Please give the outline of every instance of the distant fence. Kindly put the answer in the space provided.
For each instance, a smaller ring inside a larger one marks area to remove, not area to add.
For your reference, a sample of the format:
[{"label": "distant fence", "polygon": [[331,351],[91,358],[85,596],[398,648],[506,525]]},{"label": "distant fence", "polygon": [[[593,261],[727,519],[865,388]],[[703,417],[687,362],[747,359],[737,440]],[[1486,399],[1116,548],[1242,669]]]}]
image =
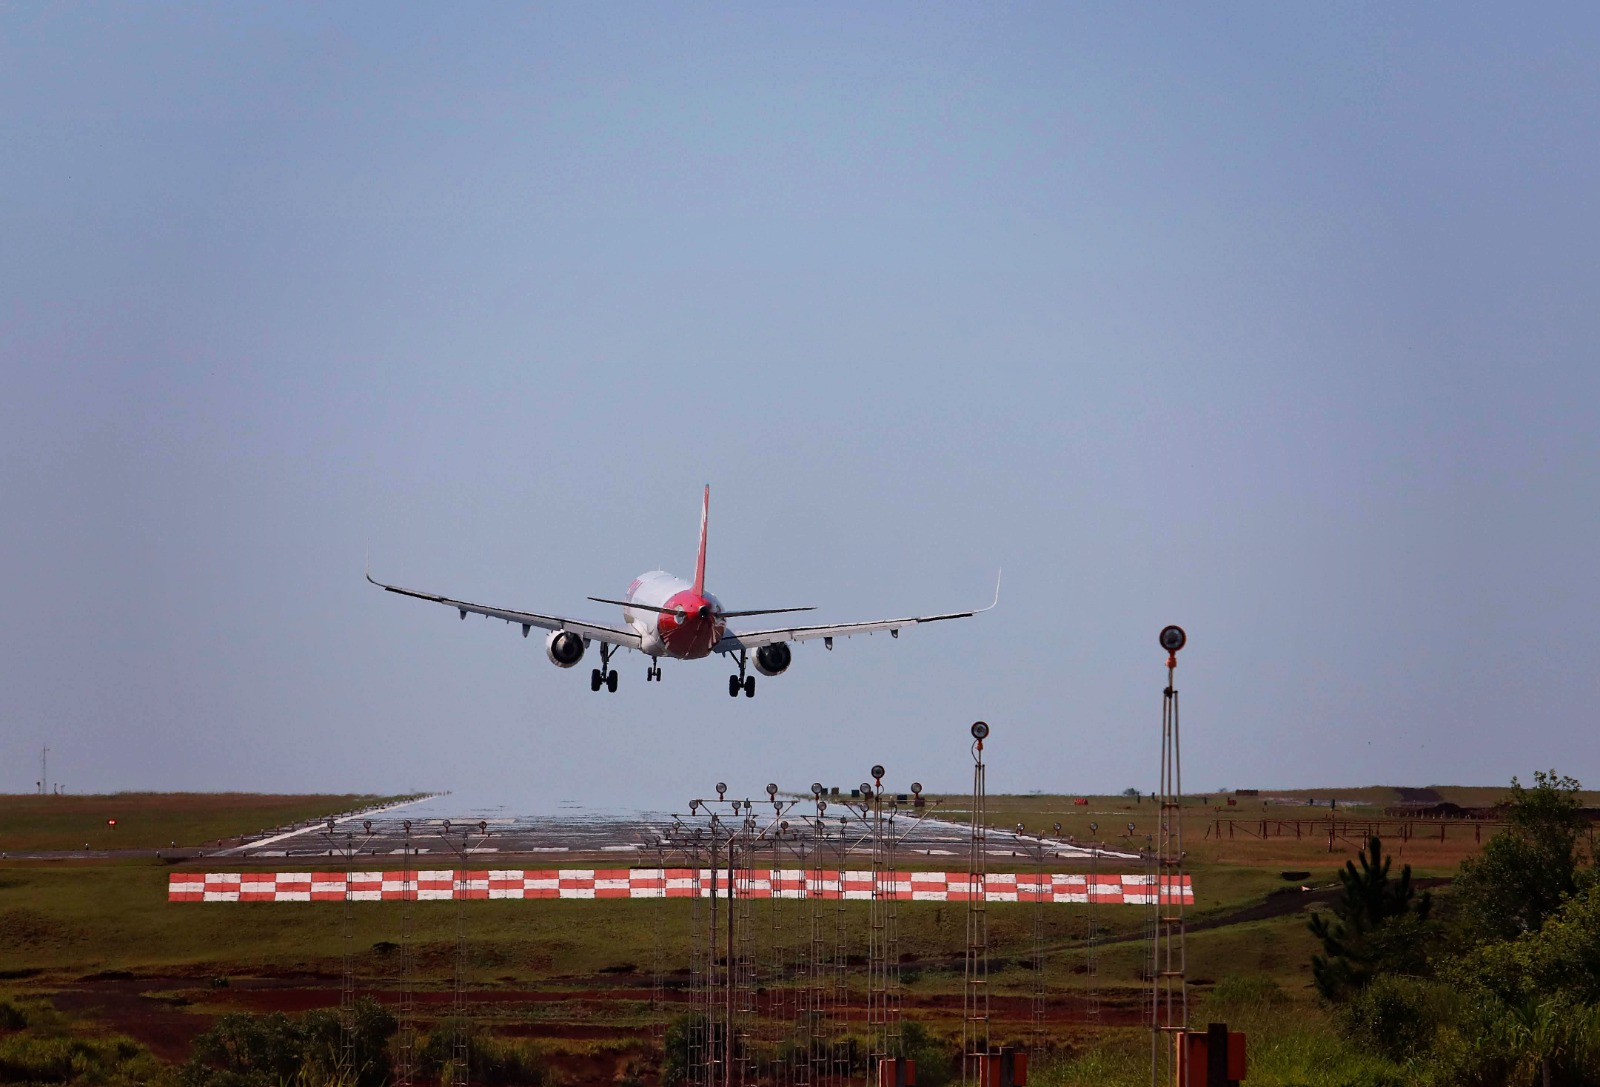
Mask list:
[{"label": "distant fence", "polygon": [[1388,841],[1464,841],[1470,838],[1474,844],[1482,843],[1485,826],[1492,835],[1508,824],[1499,820],[1439,818],[1410,819],[1406,818],[1327,817],[1312,819],[1214,817],[1206,820],[1205,839],[1251,838],[1255,839],[1284,838],[1326,840],[1331,852],[1337,840],[1364,846],[1370,838],[1376,836]]},{"label": "distant fence", "polygon": [[[422,870],[348,873],[340,872],[264,873],[172,873],[169,878],[169,902],[330,902],[359,901],[449,901],[460,892],[465,899],[635,899],[707,897],[727,894],[726,871],[667,869],[486,870]],[[1155,875],[1022,874],[990,874],[982,882],[985,902],[1151,904],[1158,883]],[[836,899],[871,900],[875,880],[872,871],[817,872],[813,870],[735,870],[737,894],[751,898]],[[967,873],[902,872],[880,884],[881,896],[903,901],[961,902],[974,899],[976,891]],[[1161,901],[1194,903],[1192,880],[1185,876],[1162,882]]]}]

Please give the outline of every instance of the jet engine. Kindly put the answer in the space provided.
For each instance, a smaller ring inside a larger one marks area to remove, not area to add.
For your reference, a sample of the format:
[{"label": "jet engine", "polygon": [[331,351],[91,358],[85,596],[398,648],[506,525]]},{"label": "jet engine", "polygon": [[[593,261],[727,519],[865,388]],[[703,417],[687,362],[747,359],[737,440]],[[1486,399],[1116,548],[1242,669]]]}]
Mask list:
[{"label": "jet engine", "polygon": [[754,664],[757,670],[764,676],[776,676],[786,671],[792,661],[792,652],[786,643],[779,642],[761,646],[755,650]]},{"label": "jet engine", "polygon": [[549,660],[559,668],[570,668],[578,664],[584,655],[585,649],[584,639],[571,631],[557,630],[551,632],[546,641],[546,650]]}]

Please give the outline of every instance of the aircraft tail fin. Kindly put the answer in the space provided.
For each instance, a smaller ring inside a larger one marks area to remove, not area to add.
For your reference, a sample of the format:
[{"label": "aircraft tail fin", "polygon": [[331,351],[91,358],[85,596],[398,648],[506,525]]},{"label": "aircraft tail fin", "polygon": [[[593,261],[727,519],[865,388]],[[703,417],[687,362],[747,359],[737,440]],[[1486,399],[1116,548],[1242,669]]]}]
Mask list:
[{"label": "aircraft tail fin", "polygon": [[706,484],[703,499],[701,527],[693,590],[698,595],[703,595],[705,587],[705,574],[709,504],[709,484]]}]

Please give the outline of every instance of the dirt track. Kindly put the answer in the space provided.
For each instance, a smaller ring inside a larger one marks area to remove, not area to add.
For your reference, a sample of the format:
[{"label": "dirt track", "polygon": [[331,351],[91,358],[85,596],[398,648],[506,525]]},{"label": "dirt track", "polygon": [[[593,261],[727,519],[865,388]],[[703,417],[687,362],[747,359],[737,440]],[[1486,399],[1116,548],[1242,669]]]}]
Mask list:
[{"label": "dirt track", "polygon": [[[53,1001],[60,1010],[100,1019],[108,1029],[130,1035],[170,1062],[186,1059],[194,1038],[208,1028],[222,1011],[302,1013],[316,1008],[338,1008],[341,985],[336,977],[306,976],[232,979],[226,988],[212,988],[207,978],[183,976],[87,978],[54,993]],[[607,1017],[607,1006],[622,1002],[647,1007],[652,995],[643,978],[634,977],[611,986],[553,990],[480,989],[466,994],[467,1002],[506,1022],[495,1025],[497,1034],[544,1039],[604,1039],[628,1033]],[[911,1018],[939,1020],[960,1017],[961,994],[907,994],[903,1007]],[[1059,1025],[1091,1023],[1091,1010],[1080,995],[1052,996],[1046,1008],[1046,1022]],[[996,1023],[1022,1027],[1031,1021],[1031,999],[1025,996],[991,997],[991,1009]],[[1101,1004],[1099,1022],[1104,1025],[1135,1025],[1143,1020],[1140,1009],[1106,999]],[[420,1016],[428,1021],[447,1015],[453,995],[447,990],[416,993]],[[396,991],[365,989],[360,991],[392,1006],[399,1000]],[[664,995],[667,1003],[688,1007],[688,992],[670,990]],[[865,1018],[865,1006],[844,1009],[844,1017],[853,1021]],[[554,1004],[575,1013],[572,1017],[545,1018]],[[190,1010],[203,1003],[207,1011]]]}]

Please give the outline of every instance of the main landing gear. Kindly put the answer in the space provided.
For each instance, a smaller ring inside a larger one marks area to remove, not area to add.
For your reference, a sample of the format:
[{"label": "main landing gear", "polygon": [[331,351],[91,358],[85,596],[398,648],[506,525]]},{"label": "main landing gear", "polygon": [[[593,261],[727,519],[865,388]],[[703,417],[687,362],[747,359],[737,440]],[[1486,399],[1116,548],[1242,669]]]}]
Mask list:
[{"label": "main landing gear", "polygon": [[647,670],[647,682],[652,681],[661,682],[661,670],[655,658],[652,658],[653,663]]},{"label": "main landing gear", "polygon": [[591,671],[591,692],[598,692],[603,685],[611,694],[616,692],[618,685],[618,673],[609,667],[610,656],[613,651],[609,645],[602,643],[600,647],[601,659],[601,667]]},{"label": "main landing gear", "polygon": [[730,676],[728,689],[730,697],[737,697],[742,689],[746,697],[753,697],[755,692],[755,676],[746,676],[747,664],[747,653],[742,649],[739,656],[739,675]]}]

